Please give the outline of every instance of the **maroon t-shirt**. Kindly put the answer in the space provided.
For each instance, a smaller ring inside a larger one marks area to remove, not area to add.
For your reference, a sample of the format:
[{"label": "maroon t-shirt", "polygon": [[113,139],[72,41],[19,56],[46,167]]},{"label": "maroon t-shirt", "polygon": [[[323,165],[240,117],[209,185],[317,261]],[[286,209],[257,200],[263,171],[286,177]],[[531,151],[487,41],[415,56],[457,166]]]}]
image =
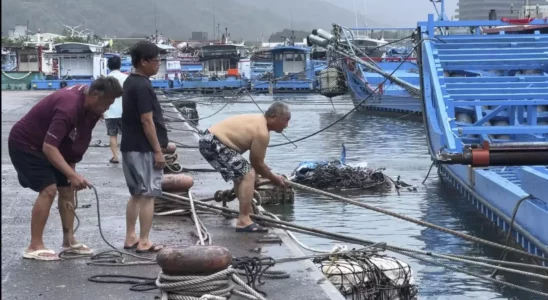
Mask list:
[{"label": "maroon t-shirt", "polygon": [[72,163],[76,163],[80,161],[87,150],[91,141],[93,129],[100,118],[92,113],[85,110],[84,106],[85,98],[85,85],[76,85],[59,90],[49,95],[40,101],[20,120],[14,125],[10,132],[9,139],[9,144],[18,149],[25,151],[33,151],[42,152],[43,142],[58,148],[61,153],[67,162]]}]

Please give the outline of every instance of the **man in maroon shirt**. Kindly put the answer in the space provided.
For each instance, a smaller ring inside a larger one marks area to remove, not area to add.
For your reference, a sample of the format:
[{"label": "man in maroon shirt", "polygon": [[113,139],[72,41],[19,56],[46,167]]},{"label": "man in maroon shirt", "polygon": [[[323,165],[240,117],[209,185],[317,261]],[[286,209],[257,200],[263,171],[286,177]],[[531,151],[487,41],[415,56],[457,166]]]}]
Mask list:
[{"label": "man in maroon shirt", "polygon": [[80,162],[90,143],[93,129],[100,117],[118,97],[122,96],[122,88],[117,80],[111,77],[100,77],[89,86],[77,85],[65,88],[49,95],[40,101],[20,120],[12,127],[8,140],[8,146],[10,158],[18,175],[18,179],[22,187],[31,189],[39,194],[32,211],[31,226],[31,241],[23,256],[25,258],[40,260],[59,260],[58,255],[52,250],[46,248],[43,241],[43,233],[53,201],[58,191],[59,195],[58,203],[63,229],[63,248],[77,254],[91,254],[92,250],[86,246],[77,242],[73,234],[74,216],[74,191],[90,187],[90,183],[82,176],[75,171],[75,164]]}]

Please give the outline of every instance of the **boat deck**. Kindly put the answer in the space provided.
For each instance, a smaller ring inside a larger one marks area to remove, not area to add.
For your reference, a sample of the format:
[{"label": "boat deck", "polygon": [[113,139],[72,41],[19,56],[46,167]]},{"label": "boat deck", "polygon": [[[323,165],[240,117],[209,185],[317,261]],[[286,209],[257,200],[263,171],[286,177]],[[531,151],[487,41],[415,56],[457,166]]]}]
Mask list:
[{"label": "boat deck", "polygon": [[[431,154],[435,157],[441,148],[445,153],[461,153],[466,145],[482,145],[485,141],[491,144],[520,143],[525,147],[530,143],[547,143],[548,138],[548,36],[539,33],[519,35],[499,34],[495,35],[463,34],[433,36],[434,27],[440,26],[444,28],[494,26],[495,20],[488,25],[480,25],[488,21],[436,22],[431,15],[429,21],[419,23],[424,38],[430,39],[422,44],[422,72],[425,83],[422,93],[425,100],[427,125]],[[487,167],[472,168],[466,165],[441,165],[441,173],[451,182],[488,218],[504,231],[508,231],[512,214],[519,200],[530,194],[530,199],[521,203],[517,212],[514,224],[517,230],[513,232],[515,241],[530,252],[539,255],[548,255],[548,172],[545,166]],[[542,19],[533,22],[543,23]],[[480,70],[473,73],[467,70]]]}]

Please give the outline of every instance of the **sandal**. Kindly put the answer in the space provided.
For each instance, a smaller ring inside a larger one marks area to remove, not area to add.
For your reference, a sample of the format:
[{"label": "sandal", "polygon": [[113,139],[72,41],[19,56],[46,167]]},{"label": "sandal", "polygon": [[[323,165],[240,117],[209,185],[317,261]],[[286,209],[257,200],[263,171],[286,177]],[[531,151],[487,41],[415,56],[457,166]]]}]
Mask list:
[{"label": "sandal", "polygon": [[[28,259],[40,260],[45,261],[53,261],[60,260],[60,256],[54,254],[56,253],[52,250],[46,249],[41,249],[43,250],[38,250],[30,252],[25,251],[23,255],[23,258]],[[51,255],[43,255],[45,254],[53,254]]]},{"label": "sandal", "polygon": [[119,161],[114,159],[114,157],[112,157],[109,161],[110,163],[117,164],[119,163]]},{"label": "sandal", "polygon": [[139,243],[139,241],[135,242],[133,245],[129,246],[126,246],[124,245],[123,249],[128,250],[135,249]]},{"label": "sandal", "polygon": [[256,232],[263,233],[268,232],[268,229],[261,226],[256,223],[253,223],[245,227],[236,227],[236,232]]},{"label": "sandal", "polygon": [[153,253],[158,252],[163,249],[166,248],[162,245],[158,245],[152,244],[150,248],[143,250],[138,249],[134,252],[139,253]]},{"label": "sandal", "polygon": [[89,255],[93,254],[93,250],[83,244],[74,244],[76,245],[72,245],[69,247],[62,247],[62,251],[68,253],[80,255]]}]

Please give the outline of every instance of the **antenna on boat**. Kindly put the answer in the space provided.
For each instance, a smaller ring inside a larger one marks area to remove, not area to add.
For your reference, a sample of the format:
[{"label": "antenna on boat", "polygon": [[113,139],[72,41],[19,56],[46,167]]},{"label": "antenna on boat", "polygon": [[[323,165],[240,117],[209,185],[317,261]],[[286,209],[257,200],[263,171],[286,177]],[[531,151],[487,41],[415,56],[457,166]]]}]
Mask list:
[{"label": "antenna on boat", "polygon": [[155,2],[154,5],[154,17],[155,33],[155,44],[158,44],[158,37],[157,20],[157,6]]}]

